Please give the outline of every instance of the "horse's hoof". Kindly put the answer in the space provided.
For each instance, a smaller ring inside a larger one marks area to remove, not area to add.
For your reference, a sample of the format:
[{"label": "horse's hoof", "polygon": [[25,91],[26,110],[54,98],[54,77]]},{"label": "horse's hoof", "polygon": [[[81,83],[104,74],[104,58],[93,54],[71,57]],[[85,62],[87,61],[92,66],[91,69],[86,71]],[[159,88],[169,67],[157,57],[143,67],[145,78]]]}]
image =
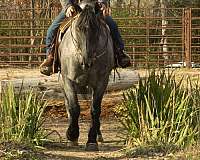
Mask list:
[{"label": "horse's hoof", "polygon": [[97,138],[98,143],[99,142],[103,142],[104,141],[102,135],[98,135]]},{"label": "horse's hoof", "polygon": [[88,151],[99,151],[98,146],[98,144],[96,143],[87,143],[86,146],[85,150]]},{"label": "horse's hoof", "polygon": [[78,146],[78,140],[74,140],[76,141],[68,141],[67,143],[69,147],[74,147]]}]

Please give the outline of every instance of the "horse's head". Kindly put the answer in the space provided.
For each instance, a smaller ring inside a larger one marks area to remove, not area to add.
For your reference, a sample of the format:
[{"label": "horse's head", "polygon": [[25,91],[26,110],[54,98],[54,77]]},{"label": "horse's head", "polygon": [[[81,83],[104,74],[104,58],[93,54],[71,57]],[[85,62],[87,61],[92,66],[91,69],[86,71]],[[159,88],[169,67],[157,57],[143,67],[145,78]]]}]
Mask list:
[{"label": "horse's head", "polygon": [[87,31],[91,31],[93,32],[97,31],[97,30],[99,27],[99,23],[96,16],[95,9],[95,3],[92,1],[82,1],[82,3],[80,3],[80,8],[81,6],[82,12],[80,14],[76,25],[78,29],[86,34]]},{"label": "horse's head", "polygon": [[72,19],[71,24],[64,35],[62,40],[59,46],[59,53],[61,64],[62,73],[72,80],[83,85],[89,83],[89,79],[91,79],[90,83],[94,82],[93,86],[98,83],[95,83],[100,79],[99,75],[109,74],[114,64],[113,45],[109,30],[105,23],[96,15],[95,10],[95,2],[89,3],[83,2],[82,8],[84,9],[79,13]]},{"label": "horse's head", "polygon": [[95,3],[93,2],[89,2],[83,1],[81,4],[82,11],[78,17],[75,27],[76,29],[76,33],[77,37],[81,40],[79,44],[80,48],[85,48],[85,50],[83,50],[82,55],[84,58],[85,64],[90,66],[92,62],[91,61],[92,57],[94,57],[94,53],[97,47],[99,39],[100,31],[100,22],[96,15],[95,10]]}]

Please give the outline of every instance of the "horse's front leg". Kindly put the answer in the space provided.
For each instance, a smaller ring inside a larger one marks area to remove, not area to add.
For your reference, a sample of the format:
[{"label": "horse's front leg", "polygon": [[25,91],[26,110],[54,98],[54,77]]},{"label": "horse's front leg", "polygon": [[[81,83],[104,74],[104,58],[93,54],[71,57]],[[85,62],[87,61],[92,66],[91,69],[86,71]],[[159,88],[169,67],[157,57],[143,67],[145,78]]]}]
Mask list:
[{"label": "horse's front leg", "polygon": [[76,94],[75,86],[74,82],[73,82],[67,78],[63,78],[64,84],[63,88],[64,86],[65,99],[65,103],[68,115],[69,126],[68,127],[66,134],[67,139],[71,142],[71,145],[78,145],[79,129],[78,121],[80,113],[80,105],[78,103],[77,92]]},{"label": "horse's front leg", "polygon": [[99,84],[94,88],[93,89],[93,96],[91,108],[91,123],[88,135],[88,140],[86,146],[86,150],[91,150],[96,151],[98,150],[97,137],[98,133],[101,134],[100,131],[100,120],[101,108],[101,104],[103,97],[107,84],[107,82],[101,84]]}]

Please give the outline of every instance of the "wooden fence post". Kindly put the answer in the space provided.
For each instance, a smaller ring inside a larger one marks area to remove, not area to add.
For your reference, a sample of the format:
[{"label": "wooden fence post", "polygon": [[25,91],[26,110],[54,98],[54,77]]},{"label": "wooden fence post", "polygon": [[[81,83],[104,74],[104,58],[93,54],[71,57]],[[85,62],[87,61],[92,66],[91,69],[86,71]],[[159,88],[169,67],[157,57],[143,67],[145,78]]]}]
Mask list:
[{"label": "wooden fence post", "polygon": [[191,68],[191,31],[192,33],[191,28],[191,8],[189,8],[185,10],[184,15],[185,19],[184,17],[185,21],[184,20],[185,27],[184,25],[185,29],[185,43],[184,41],[185,49],[185,60],[186,66],[187,68]]}]

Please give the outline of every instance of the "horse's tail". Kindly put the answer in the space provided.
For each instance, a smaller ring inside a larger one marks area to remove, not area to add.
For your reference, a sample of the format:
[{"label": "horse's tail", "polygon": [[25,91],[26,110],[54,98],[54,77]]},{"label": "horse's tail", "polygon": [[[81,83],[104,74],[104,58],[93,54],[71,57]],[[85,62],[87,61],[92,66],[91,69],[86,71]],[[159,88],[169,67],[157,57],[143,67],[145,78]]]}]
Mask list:
[{"label": "horse's tail", "polygon": [[95,12],[93,7],[89,5],[86,5],[80,14],[80,15],[77,21],[76,26],[80,31],[80,32],[84,33],[84,34],[86,38],[86,52],[84,53],[82,53],[84,64],[89,66],[91,65],[93,56],[97,46],[94,44],[97,44],[99,35],[99,27],[100,27],[98,19],[96,16]]}]

